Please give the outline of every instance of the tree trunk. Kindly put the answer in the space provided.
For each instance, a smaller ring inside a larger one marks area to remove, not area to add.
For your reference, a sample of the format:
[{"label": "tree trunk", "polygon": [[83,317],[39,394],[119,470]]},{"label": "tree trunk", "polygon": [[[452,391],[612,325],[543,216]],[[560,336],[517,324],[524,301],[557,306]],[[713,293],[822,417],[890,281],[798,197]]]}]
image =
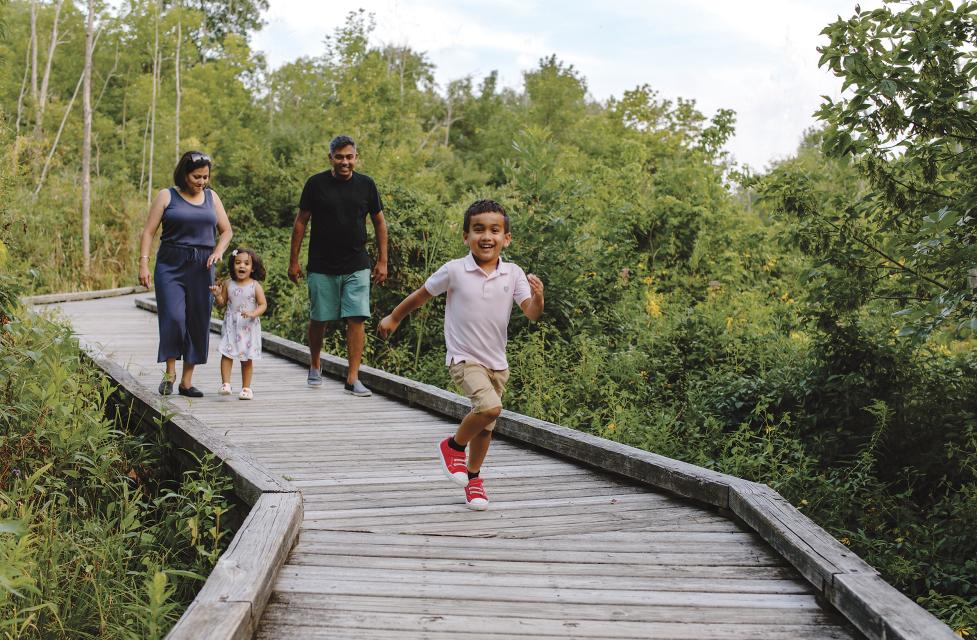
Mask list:
[{"label": "tree trunk", "polygon": [[31,68],[31,47],[29,44],[25,56],[25,69],[20,92],[18,97],[17,108],[17,113],[15,125],[15,134],[19,135],[21,122],[23,115],[24,98],[26,94],[29,75]]},{"label": "tree trunk", "polygon": [[83,78],[83,117],[84,121],[82,155],[82,237],[83,271],[86,277],[90,274],[90,221],[91,199],[91,159],[92,125],[92,112],[91,93],[94,23],[94,0],[88,0],[88,12],[86,28],[86,40]]},{"label": "tree trunk", "polygon": [[151,115],[149,135],[148,167],[147,192],[147,208],[151,205],[152,199],[155,138],[156,109],[159,78],[160,57],[159,46],[159,5],[157,1],[156,5],[154,49],[153,76],[152,94],[150,111]]},{"label": "tree trunk", "polygon": [[42,130],[44,113],[46,106],[49,83],[53,59],[58,42],[58,30],[61,10],[63,5],[63,0],[58,0],[55,6],[55,11],[45,68],[38,97],[37,114],[37,121],[35,124],[35,130],[39,135]]},{"label": "tree trunk", "polygon": [[445,131],[443,144],[446,148],[449,144],[450,138],[450,130],[453,122],[452,118],[453,112],[453,102],[450,95],[447,100],[447,111],[445,123]]},{"label": "tree trunk", "polygon": [[37,75],[38,57],[37,18],[37,0],[31,0],[31,40],[30,44],[31,56],[31,95],[35,113],[35,124],[38,120],[38,79]]},{"label": "tree trunk", "polygon": [[181,82],[180,71],[181,73],[180,55],[182,36],[182,15],[179,1],[176,8],[178,12],[177,37],[175,53],[175,93],[176,97],[175,110],[175,157],[174,164],[178,162],[181,154],[180,123],[181,99]]},{"label": "tree trunk", "polygon": [[73,105],[84,79],[84,73],[82,73],[77,81],[76,86],[63,115],[62,120],[44,164],[36,187],[34,191],[34,197],[38,195],[41,189],[54,154],[59,143],[60,138]]}]

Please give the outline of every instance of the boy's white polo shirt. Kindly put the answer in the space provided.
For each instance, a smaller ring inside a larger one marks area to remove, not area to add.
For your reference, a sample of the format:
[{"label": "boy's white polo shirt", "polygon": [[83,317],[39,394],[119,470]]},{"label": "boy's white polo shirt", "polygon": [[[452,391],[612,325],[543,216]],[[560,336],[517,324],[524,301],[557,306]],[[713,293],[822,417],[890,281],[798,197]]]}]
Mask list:
[{"label": "boy's white polo shirt", "polygon": [[504,262],[500,257],[496,270],[490,274],[483,272],[470,253],[466,257],[453,260],[445,264],[425,281],[425,289],[434,296],[447,292],[444,326],[446,349],[446,365],[463,361],[479,363],[493,370],[503,370],[508,368],[506,357],[507,330],[513,303],[520,304],[532,295],[525,273],[517,264]]}]

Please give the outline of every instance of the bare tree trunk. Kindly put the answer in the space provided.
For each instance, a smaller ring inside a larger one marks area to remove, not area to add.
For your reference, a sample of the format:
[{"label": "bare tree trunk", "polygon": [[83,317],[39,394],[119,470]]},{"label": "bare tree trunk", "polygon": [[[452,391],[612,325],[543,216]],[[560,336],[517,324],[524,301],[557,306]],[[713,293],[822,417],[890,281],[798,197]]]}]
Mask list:
[{"label": "bare tree trunk", "polygon": [[121,125],[122,129],[122,137],[121,141],[122,147],[122,155],[124,159],[126,156],[127,142],[127,132],[128,120],[127,116],[128,98],[128,92],[129,84],[127,79],[123,95],[122,116],[122,121]]},{"label": "bare tree trunk", "polygon": [[159,47],[159,4],[157,0],[155,7],[156,11],[155,22],[154,54],[153,71],[153,80],[151,106],[151,121],[149,135],[148,168],[147,193],[147,210],[152,201],[155,136],[156,109],[159,80],[160,54]]},{"label": "bare tree trunk", "polygon": [[175,157],[174,164],[179,161],[181,144],[180,133],[181,90],[181,75],[180,53],[182,38],[182,16],[180,3],[178,1],[176,9],[178,12],[177,37],[175,53],[175,93],[176,97],[175,112]]},{"label": "bare tree trunk", "polygon": [[90,272],[91,261],[90,254],[90,222],[91,200],[91,174],[92,106],[91,95],[94,24],[94,0],[88,0],[88,12],[86,28],[86,37],[85,56],[83,76],[83,119],[82,176],[82,236],[83,272],[87,277]]},{"label": "bare tree trunk", "polygon": [[48,89],[53,59],[58,42],[58,31],[61,9],[63,5],[63,0],[58,0],[55,6],[55,13],[52,27],[51,38],[48,49],[48,53],[45,65],[45,69],[41,84],[38,100],[37,112],[38,116],[35,125],[36,132],[40,133],[42,129],[44,112],[46,107]]},{"label": "bare tree trunk", "polygon": [[449,96],[447,100],[447,111],[445,125],[445,131],[443,144],[447,147],[449,143],[450,137],[450,132],[451,126],[453,122],[452,118],[453,110],[453,102]]},{"label": "bare tree trunk", "polygon": [[76,97],[83,83],[84,73],[82,73],[79,78],[73,93],[69,102],[65,109],[60,125],[44,164],[36,187],[34,191],[35,198],[40,192],[52,159],[57,147],[62,133]]},{"label": "bare tree trunk", "polygon": [[141,169],[139,187],[140,191],[143,188],[146,174],[146,155],[150,124],[150,119],[152,111],[152,105],[147,110],[145,121],[141,161]]},{"label": "bare tree trunk", "polygon": [[30,55],[31,51],[31,46],[29,45],[26,51],[25,58],[25,69],[20,92],[18,97],[17,108],[17,113],[15,125],[15,133],[19,135],[21,121],[23,116],[24,97],[25,97],[27,90],[27,83],[31,68],[31,59]]},{"label": "bare tree trunk", "polygon": [[31,55],[31,92],[32,100],[35,112],[35,123],[39,120],[38,103],[38,80],[37,76],[38,56],[37,21],[37,0],[31,0],[31,41],[30,45]]}]

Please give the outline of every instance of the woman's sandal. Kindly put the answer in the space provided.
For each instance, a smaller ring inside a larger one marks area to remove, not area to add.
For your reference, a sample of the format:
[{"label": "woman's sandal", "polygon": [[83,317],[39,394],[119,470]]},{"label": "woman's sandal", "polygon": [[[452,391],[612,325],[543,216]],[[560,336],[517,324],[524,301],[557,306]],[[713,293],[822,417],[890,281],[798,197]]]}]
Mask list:
[{"label": "woman's sandal", "polygon": [[178,385],[178,395],[194,398],[204,397],[204,394],[200,390],[193,386],[185,389],[182,385]]},{"label": "woman's sandal", "polygon": [[243,387],[239,395],[239,400],[253,400],[253,393],[252,389],[247,387]]}]

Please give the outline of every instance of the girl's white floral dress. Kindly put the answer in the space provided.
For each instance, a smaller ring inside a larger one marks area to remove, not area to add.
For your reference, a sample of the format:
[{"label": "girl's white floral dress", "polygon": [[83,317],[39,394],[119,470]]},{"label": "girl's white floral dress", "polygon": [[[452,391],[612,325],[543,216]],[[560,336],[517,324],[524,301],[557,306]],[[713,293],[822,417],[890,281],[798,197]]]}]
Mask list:
[{"label": "girl's white floral dress", "polygon": [[262,348],[260,318],[250,318],[242,316],[241,312],[246,310],[253,311],[257,306],[255,294],[256,281],[252,280],[248,285],[240,286],[233,280],[229,280],[227,285],[228,299],[225,311],[219,348],[219,352],[226,357],[241,361],[260,359]]}]

